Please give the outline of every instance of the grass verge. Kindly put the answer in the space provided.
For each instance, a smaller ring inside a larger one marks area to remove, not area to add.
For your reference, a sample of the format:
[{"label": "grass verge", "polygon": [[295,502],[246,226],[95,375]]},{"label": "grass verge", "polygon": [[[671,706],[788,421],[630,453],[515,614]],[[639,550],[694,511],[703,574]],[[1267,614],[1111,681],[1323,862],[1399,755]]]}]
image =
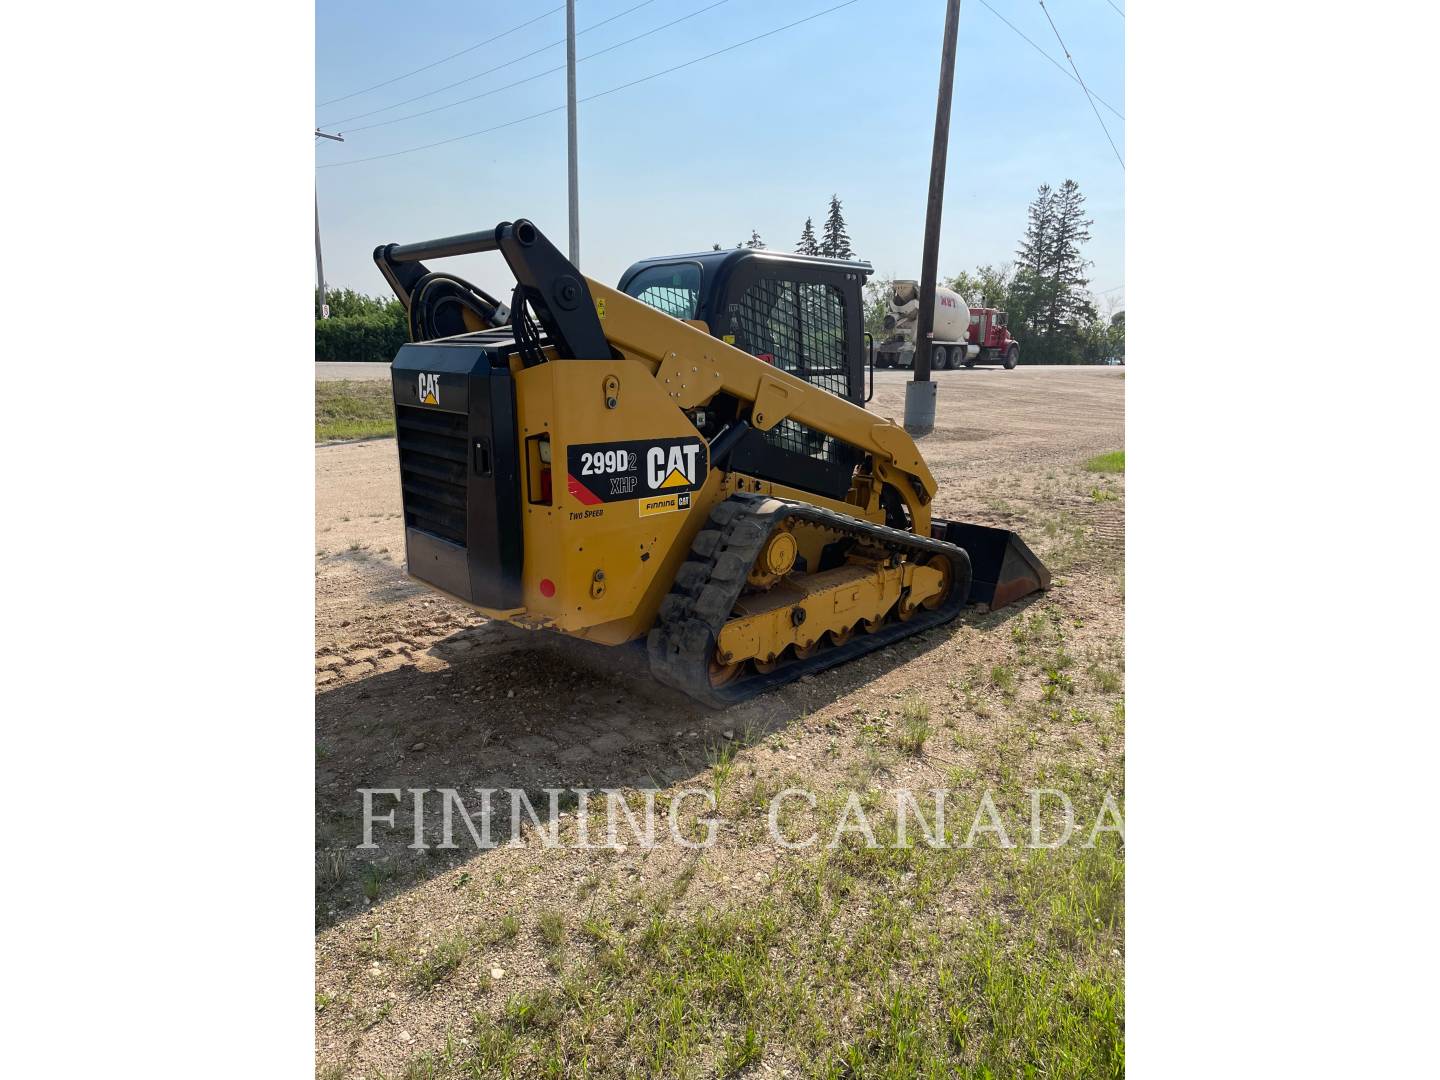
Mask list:
[{"label": "grass verge", "polygon": [[390,383],[385,380],[336,380],[316,382],[316,442],[394,436],[395,432]]},{"label": "grass verge", "polygon": [[1083,467],[1088,471],[1099,473],[1125,473],[1125,450],[1119,450],[1095,456],[1085,462]]}]

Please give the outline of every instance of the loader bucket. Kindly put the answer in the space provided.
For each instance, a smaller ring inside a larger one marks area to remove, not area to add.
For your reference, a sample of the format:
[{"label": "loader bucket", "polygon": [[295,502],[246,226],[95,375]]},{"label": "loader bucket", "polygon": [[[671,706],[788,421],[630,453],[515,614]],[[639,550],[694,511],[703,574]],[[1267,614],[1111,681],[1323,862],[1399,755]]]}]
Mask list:
[{"label": "loader bucket", "polygon": [[932,519],[932,533],[935,537],[964,548],[970,557],[973,573],[969,603],[986,605],[992,610],[1002,607],[1036,591],[1048,589],[1051,579],[1049,571],[1018,535],[1013,531],[970,523]]}]

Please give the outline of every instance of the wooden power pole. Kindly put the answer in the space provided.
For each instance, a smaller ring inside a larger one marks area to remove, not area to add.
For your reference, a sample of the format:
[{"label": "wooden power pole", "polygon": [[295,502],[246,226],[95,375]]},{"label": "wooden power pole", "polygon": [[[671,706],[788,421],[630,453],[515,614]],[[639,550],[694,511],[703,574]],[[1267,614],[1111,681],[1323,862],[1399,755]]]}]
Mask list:
[{"label": "wooden power pole", "polygon": [[911,435],[925,435],[933,431],[936,406],[937,387],[931,380],[931,361],[939,239],[941,226],[960,0],[948,0],[942,47],[941,65],[924,238],[914,363],[914,379],[907,387],[905,405],[904,426]]}]

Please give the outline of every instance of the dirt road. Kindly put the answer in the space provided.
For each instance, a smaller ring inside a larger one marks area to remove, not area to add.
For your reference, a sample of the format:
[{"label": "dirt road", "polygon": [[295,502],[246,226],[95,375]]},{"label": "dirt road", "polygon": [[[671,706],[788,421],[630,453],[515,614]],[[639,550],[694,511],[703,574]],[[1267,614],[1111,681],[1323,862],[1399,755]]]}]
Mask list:
[{"label": "dirt road", "polygon": [[[750,776],[797,774],[835,784],[867,767],[921,786],[1023,729],[1018,769],[1022,775],[1081,758],[1093,769],[1118,767],[1118,727],[1095,718],[1117,714],[1123,655],[1123,476],[1098,476],[1080,468],[1086,458],[1124,446],[1124,372],[1113,368],[1023,368],[939,373],[938,429],[920,445],[940,485],[936,514],[1017,529],[1054,570],[1057,586],[1047,595],[999,613],[964,615],[953,623],[735,709],[713,714],[649,681],[642,655],[484,623],[475,613],[406,580],[395,446],[391,439],[316,448],[317,968],[319,1060],[344,1075],[395,1070],[463,1028],[474,1013],[504,1009],[505,994],[486,996],[492,964],[508,990],[531,989],[552,979],[546,952],[530,932],[482,940],[448,989],[419,991],[407,973],[443,933],[479,918],[486,927],[512,913],[522,927],[543,904],[573,909],[582,890],[589,903],[672,886],[681,872],[680,852],[563,853],[559,862],[527,849],[410,852],[405,808],[374,851],[359,851],[360,788],[672,788],[707,776],[717,747],[739,740]],[[685,872],[682,907],[734,903],[731,876],[772,867],[780,855],[739,836]],[[952,739],[943,755],[883,759],[857,733],[863,724],[891,724],[902,699],[916,696]],[[1074,669],[1068,685],[1041,676],[1025,620],[1043,614]],[[874,412],[900,419],[907,372],[878,372]],[[1064,686],[1069,714],[1047,708],[1056,684]],[[1014,686],[994,673],[1014,668]]]}]

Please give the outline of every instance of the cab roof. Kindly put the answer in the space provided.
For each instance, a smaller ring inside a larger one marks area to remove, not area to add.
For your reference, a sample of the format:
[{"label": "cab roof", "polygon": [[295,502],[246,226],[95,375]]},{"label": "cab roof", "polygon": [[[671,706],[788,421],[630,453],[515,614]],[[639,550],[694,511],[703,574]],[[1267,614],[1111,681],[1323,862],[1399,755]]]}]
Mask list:
[{"label": "cab roof", "polygon": [[874,273],[872,265],[869,261],[840,259],[821,256],[812,256],[755,248],[730,248],[649,258],[635,263],[621,276],[620,285],[622,291],[629,280],[640,271],[653,266],[681,262],[698,263],[707,278],[728,276],[737,264],[752,260],[769,265],[797,265],[844,271],[861,275],[862,281]]}]

